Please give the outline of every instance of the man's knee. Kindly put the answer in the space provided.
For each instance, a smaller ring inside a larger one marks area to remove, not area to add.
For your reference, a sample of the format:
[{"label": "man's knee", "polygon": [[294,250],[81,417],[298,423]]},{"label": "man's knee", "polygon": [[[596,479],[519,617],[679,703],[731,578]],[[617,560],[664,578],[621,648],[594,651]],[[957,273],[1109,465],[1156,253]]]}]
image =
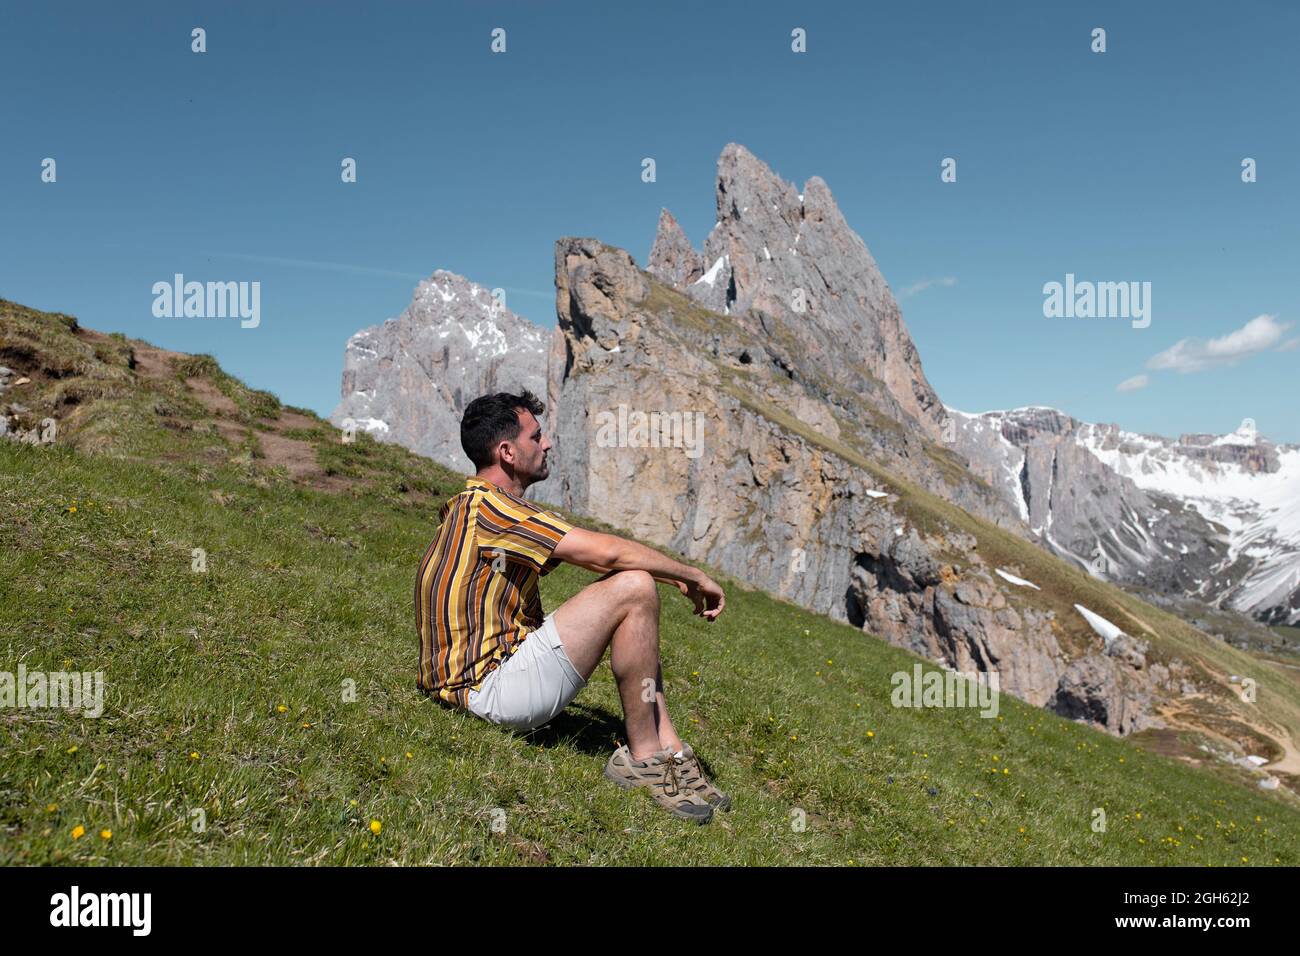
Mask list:
[{"label": "man's knee", "polygon": [[618,590],[623,599],[631,603],[657,607],[659,599],[656,583],[651,574],[643,570],[627,570],[618,572],[612,576],[611,581]]}]

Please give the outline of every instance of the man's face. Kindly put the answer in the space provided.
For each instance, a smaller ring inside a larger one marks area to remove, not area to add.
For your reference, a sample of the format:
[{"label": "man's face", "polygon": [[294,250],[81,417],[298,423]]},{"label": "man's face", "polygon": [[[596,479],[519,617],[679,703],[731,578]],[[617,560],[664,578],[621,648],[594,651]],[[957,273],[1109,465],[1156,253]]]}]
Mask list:
[{"label": "man's face", "polygon": [[535,417],[530,411],[518,408],[517,412],[521,425],[519,434],[511,444],[513,452],[513,460],[511,464],[516,478],[525,486],[545,480],[549,475],[549,467],[546,457],[552,446]]}]

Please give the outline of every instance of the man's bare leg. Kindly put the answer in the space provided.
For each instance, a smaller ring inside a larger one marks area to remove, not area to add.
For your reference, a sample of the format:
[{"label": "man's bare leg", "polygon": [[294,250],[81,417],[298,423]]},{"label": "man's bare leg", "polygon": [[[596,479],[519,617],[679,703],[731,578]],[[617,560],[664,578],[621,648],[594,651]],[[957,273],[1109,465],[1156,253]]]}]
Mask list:
[{"label": "man's bare leg", "polygon": [[656,672],[656,726],[659,734],[660,748],[676,752],[681,750],[683,746],[682,742],[668,714],[663,689],[662,671],[660,666]]},{"label": "man's bare leg", "polygon": [[[654,579],[645,571],[623,571],[610,574],[582,590],[554,612],[557,629],[572,664],[585,680],[591,676],[609,646],[611,667],[617,683],[623,708],[629,748],[634,759],[646,759],[659,749],[681,750],[681,741],[669,717],[663,693],[662,674],[659,657],[658,594]],[[653,685],[654,698],[647,698],[646,691]]]}]

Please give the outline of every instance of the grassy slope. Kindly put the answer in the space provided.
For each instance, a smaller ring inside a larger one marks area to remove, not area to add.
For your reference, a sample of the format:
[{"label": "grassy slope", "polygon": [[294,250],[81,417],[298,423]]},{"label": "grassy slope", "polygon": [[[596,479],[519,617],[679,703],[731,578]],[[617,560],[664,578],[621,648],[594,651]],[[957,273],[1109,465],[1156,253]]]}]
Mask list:
[{"label": "grassy slope", "polygon": [[[440,499],[461,484],[459,477],[395,448],[363,440],[343,447],[329,427],[268,403],[205,366],[202,381],[234,396],[231,418],[214,427],[183,361],[147,380],[128,368],[131,390],[80,400],[55,446],[0,445],[0,669],[103,670],[107,680],[107,713],[97,720],[41,709],[0,711],[0,862],[7,863],[851,863],[883,864],[1076,863],[1300,864],[1300,815],[1276,796],[1266,796],[1003,697],[1000,719],[981,719],[973,709],[898,710],[889,705],[890,676],[917,661],[904,652],[757,592],[731,588],[728,612],[712,627],[690,616],[685,601],[662,591],[666,691],[678,723],[738,805],[708,828],[692,828],[603,781],[600,767],[621,731],[615,686],[604,664],[567,714],[542,731],[519,737],[432,704],[415,691],[411,589],[415,562],[433,533]],[[308,487],[258,455],[286,415],[325,466]],[[547,608],[573,594],[593,576],[566,566],[543,580]],[[78,380],[36,376],[42,394]],[[208,573],[191,571],[192,548],[208,552]],[[1096,807],[1107,809],[1107,832],[1090,829]],[[117,422],[110,429],[97,402],[115,402]],[[83,356],[86,392],[102,372]],[[504,810],[505,833],[491,831],[495,808]],[[89,455],[75,447],[91,440],[109,454]],[[808,815],[804,833],[790,825],[798,809]],[[207,814],[204,833],[192,828],[196,808]],[[346,680],[355,680],[356,702],[342,699]]]}]

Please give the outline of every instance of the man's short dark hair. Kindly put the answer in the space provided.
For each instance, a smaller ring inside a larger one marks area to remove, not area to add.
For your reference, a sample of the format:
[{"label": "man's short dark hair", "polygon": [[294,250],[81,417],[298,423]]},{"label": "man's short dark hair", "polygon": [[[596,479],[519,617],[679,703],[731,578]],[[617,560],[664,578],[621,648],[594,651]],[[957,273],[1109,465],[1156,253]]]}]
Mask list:
[{"label": "man's short dark hair", "polygon": [[518,437],[521,427],[517,410],[524,409],[536,416],[543,415],[546,406],[528,390],[524,389],[517,395],[503,392],[481,396],[470,403],[465,410],[461,424],[461,442],[466,455],[478,470],[494,465],[496,444],[504,440],[513,440]]}]

